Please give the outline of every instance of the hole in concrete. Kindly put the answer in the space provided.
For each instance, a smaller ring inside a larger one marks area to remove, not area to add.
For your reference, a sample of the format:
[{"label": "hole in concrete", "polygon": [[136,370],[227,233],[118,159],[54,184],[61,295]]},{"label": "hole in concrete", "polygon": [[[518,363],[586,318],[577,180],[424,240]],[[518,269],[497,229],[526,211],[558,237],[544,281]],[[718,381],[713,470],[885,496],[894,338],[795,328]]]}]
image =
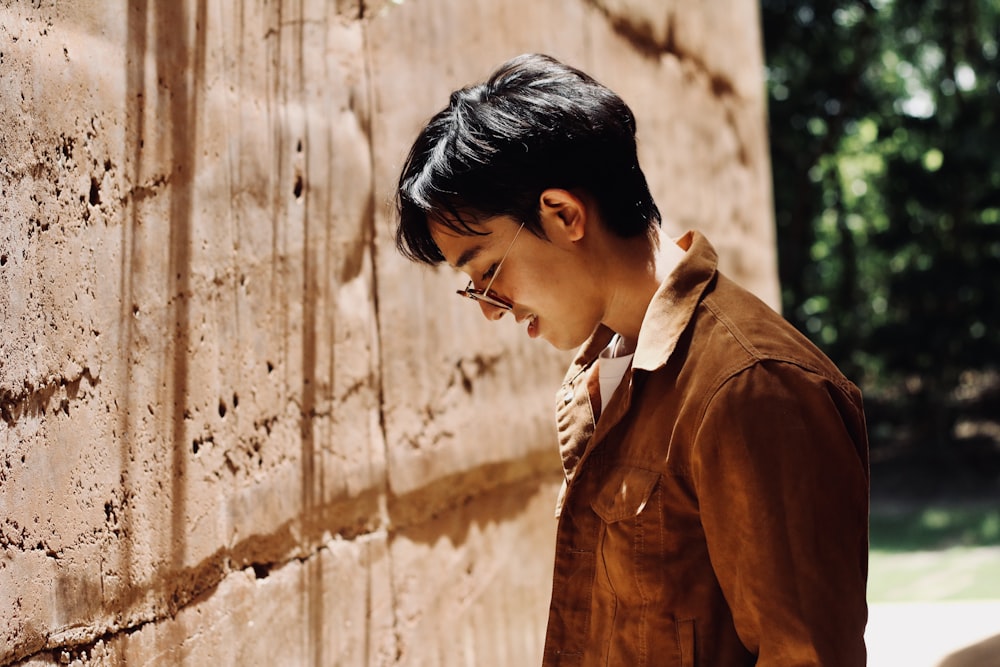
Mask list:
[{"label": "hole in concrete", "polygon": [[268,577],[270,573],[272,565],[268,564],[262,564],[256,563],[251,566],[257,579],[263,579]]},{"label": "hole in concrete", "polygon": [[199,451],[201,443],[197,440],[193,440],[192,443],[192,452],[196,455]]},{"label": "hole in concrete", "polygon": [[237,408],[239,403],[239,399],[238,394],[234,393],[232,400],[233,408],[235,409]]},{"label": "hole in concrete", "polygon": [[100,205],[101,201],[98,182],[97,182],[96,178],[92,177],[89,195],[89,203],[93,206]]},{"label": "hole in concrete", "polygon": [[293,190],[293,193],[296,199],[301,198],[304,186],[303,179],[301,175],[297,175],[296,178]]},{"label": "hole in concrete", "polygon": [[227,410],[226,404],[220,398],[218,409],[219,415],[222,419],[225,417]]}]

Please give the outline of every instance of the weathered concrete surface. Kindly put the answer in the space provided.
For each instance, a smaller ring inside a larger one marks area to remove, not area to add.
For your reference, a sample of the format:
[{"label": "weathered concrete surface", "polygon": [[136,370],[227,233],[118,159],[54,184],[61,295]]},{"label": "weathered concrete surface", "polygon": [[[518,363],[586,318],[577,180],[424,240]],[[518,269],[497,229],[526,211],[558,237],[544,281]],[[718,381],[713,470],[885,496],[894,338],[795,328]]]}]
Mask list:
[{"label": "weathered concrete surface", "polygon": [[454,293],[459,276],[409,265],[393,253],[388,204],[395,176],[416,130],[457,86],[483,77],[500,61],[523,51],[546,51],[589,70],[621,93],[638,114],[642,157],[668,226],[708,230],[730,273],[775,303],[776,291],[756,5],[749,0],[691,4],[630,0],[408,0],[393,2],[299,0],[258,3],[0,2],[0,590],[0,664],[179,664],[504,665],[537,663],[548,594],[557,467],[549,407],[565,358],[526,340],[514,326],[491,326]]},{"label": "weathered concrete surface", "polygon": [[[396,651],[392,643],[391,579],[384,532],[349,541],[335,540],[324,544],[306,561],[293,560],[269,570],[262,568],[233,572],[208,593],[193,600],[170,618],[141,625],[131,631],[102,637],[86,645],[67,648],[26,661],[26,665],[76,664],[225,665],[341,664],[346,665],[390,664]],[[367,613],[373,622],[366,630]]]},{"label": "weathered concrete surface", "polygon": [[217,4],[178,2],[106,7],[101,3],[31,7],[20,3],[2,10],[4,69],[2,296],[4,335],[0,338],[3,459],[0,661],[168,619],[242,567],[309,557],[330,534],[364,534],[384,524],[379,508],[386,479],[378,391],[378,349],[370,240],[372,200],[362,23],[321,1],[234,11]]},{"label": "weathered concrete surface", "polygon": [[[464,665],[531,665],[540,662],[551,581],[552,550],[555,534],[552,507],[558,484],[538,484],[527,480],[479,495],[472,503],[398,532],[391,546],[396,621],[395,626],[399,664],[455,666]],[[550,520],[536,521],[543,516]]]}]

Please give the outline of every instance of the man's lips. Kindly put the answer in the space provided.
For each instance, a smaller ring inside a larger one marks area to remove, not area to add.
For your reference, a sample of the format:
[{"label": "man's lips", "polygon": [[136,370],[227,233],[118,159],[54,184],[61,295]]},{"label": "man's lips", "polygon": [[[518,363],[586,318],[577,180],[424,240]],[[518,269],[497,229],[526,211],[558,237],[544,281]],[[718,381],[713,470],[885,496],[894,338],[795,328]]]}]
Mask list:
[{"label": "man's lips", "polygon": [[527,331],[530,338],[536,338],[539,334],[539,327],[538,320],[537,316],[533,315],[530,319],[528,324]]},{"label": "man's lips", "polygon": [[529,313],[516,318],[517,323],[528,321],[527,330],[529,337],[534,338],[538,336],[538,316],[532,313]]}]

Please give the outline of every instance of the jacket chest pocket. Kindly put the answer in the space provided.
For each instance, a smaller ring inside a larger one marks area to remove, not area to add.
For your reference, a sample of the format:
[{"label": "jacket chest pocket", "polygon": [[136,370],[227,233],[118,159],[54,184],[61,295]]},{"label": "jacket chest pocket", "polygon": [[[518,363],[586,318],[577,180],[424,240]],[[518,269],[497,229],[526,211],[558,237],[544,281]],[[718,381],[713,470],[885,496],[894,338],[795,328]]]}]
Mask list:
[{"label": "jacket chest pocket", "polygon": [[595,584],[595,599],[600,600],[598,614],[609,638],[609,664],[648,665],[665,665],[691,667],[696,666],[694,620],[676,619],[669,602],[671,552],[677,546],[667,533],[670,528],[665,522],[662,477],[660,473],[630,466],[615,466],[608,471],[590,506],[601,521]]},{"label": "jacket chest pocket", "polygon": [[610,524],[635,517],[643,511],[648,503],[655,487],[660,478],[660,473],[630,466],[613,466],[591,504],[592,508],[605,523]]},{"label": "jacket chest pocket", "polygon": [[634,581],[637,573],[631,570],[649,565],[659,570],[655,563],[645,561],[662,557],[665,538],[661,503],[657,497],[661,475],[657,472],[629,466],[616,466],[610,469],[591,504],[593,510],[604,524],[600,551],[613,584],[616,572]]}]

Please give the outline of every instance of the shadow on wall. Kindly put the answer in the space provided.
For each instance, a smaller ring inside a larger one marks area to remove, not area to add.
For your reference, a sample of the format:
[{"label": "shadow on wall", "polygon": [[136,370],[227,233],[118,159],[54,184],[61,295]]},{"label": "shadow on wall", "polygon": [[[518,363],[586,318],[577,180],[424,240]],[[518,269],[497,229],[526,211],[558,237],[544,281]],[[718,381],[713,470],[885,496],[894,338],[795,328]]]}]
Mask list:
[{"label": "shadow on wall", "polygon": [[[131,141],[131,179],[133,189],[126,222],[122,227],[121,306],[120,318],[125,370],[125,395],[132,399],[134,341],[138,335],[135,322],[141,306],[135,301],[136,281],[143,280],[142,247],[149,240],[142,238],[142,202],[147,195],[148,166],[143,162],[147,139],[156,142],[158,136],[147,136],[146,117],[163,120],[152,130],[163,133],[169,152],[165,165],[152,165],[168,172],[155,177],[162,184],[169,183],[167,271],[163,292],[168,314],[162,390],[157,402],[168,408],[166,419],[170,422],[171,517],[169,567],[178,572],[184,565],[187,545],[186,508],[186,439],[184,419],[189,384],[191,265],[193,218],[193,169],[196,159],[196,129],[199,110],[199,94],[204,84],[206,3],[199,0],[192,17],[185,3],[149,3],[145,0],[129,2],[126,71],[127,136]],[[134,415],[138,407],[130,404],[123,414],[125,436],[121,441],[121,465],[124,486],[136,483],[129,474],[139,437]],[[152,66],[157,82],[171,94],[150,96],[146,89],[147,71]],[[127,588],[134,577],[130,540],[123,540]],[[126,530],[131,530],[132,514],[126,507],[124,520]],[[151,99],[156,99],[157,109],[147,109]],[[132,495],[126,487],[125,496]]]},{"label": "shadow on wall", "polygon": [[960,650],[953,653],[940,662],[938,667],[1000,667],[1000,633],[973,645]]}]

